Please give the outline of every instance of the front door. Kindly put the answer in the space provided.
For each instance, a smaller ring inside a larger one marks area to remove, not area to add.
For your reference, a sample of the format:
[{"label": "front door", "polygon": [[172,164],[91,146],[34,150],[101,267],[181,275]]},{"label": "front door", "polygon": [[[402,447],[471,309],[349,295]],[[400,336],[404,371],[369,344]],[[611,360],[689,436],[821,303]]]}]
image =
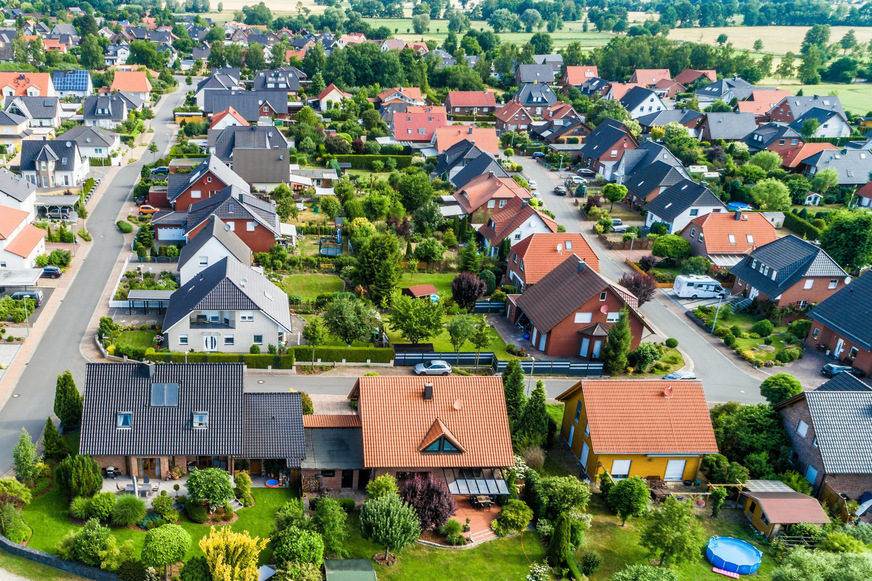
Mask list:
[{"label": "front door", "polygon": [[216,352],[218,349],[218,335],[204,335],[204,351],[209,352]]},{"label": "front door", "polygon": [[547,334],[543,333],[541,333],[539,339],[539,343],[538,348],[539,350],[544,352],[547,336]]},{"label": "front door", "polygon": [[579,356],[583,358],[587,358],[588,356],[590,344],[590,339],[586,337],[582,337],[581,343],[581,347],[579,352]]},{"label": "front door", "polygon": [[835,348],[833,352],[833,355],[835,359],[839,359],[844,346],[844,339],[840,338],[837,341]]},{"label": "front door", "polygon": [[160,478],[160,464],[158,458],[138,458],[138,470],[140,478],[148,477],[151,478]]},{"label": "front door", "polygon": [[352,488],[353,484],[353,480],[354,470],[342,470],[341,481],[341,488]]},{"label": "front door", "polygon": [[685,470],[686,460],[668,460],[664,478],[665,481],[681,481]]},{"label": "front door", "polygon": [[602,345],[602,340],[595,340],[593,348],[593,352],[591,356],[592,359],[599,359]]},{"label": "front door", "polygon": [[572,442],[574,437],[575,425],[571,425],[568,443],[571,448]]},{"label": "front door", "polygon": [[589,446],[585,441],[583,444],[580,461],[586,472],[587,469],[587,462],[589,454]]}]

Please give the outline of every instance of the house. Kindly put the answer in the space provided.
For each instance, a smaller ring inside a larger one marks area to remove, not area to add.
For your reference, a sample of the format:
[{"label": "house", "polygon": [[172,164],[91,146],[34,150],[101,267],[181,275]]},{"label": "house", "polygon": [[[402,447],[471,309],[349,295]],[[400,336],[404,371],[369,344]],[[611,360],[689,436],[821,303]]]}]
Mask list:
[{"label": "house", "polygon": [[678,158],[663,145],[649,140],[642,143],[636,148],[625,152],[613,167],[612,176],[616,183],[623,184],[632,176],[657,162],[660,162],[673,168],[682,175],[687,176],[684,166]]},{"label": "house", "polygon": [[605,97],[606,99],[615,100],[619,100],[629,91],[634,88],[646,88],[642,85],[631,83],[623,83],[611,82],[609,88],[609,89]]},{"label": "house", "polygon": [[602,174],[607,180],[612,178],[612,168],[618,163],[625,152],[635,149],[639,145],[637,141],[622,123],[609,118],[600,123],[587,137],[580,152],[583,165],[597,173]]},{"label": "house", "polygon": [[112,158],[112,164],[121,164],[121,157],[111,157],[120,151],[121,147],[120,135],[98,127],[90,126],[75,126],[61,135],[64,140],[71,140],[76,143],[83,160],[95,159],[100,160]]},{"label": "house", "polygon": [[538,83],[551,84],[554,82],[554,71],[550,64],[521,64],[517,66],[515,73],[515,84],[521,84],[530,83],[534,84]]},{"label": "house", "polygon": [[264,71],[259,71],[254,77],[252,81],[252,90],[257,91],[282,91],[288,93],[299,93],[301,81],[308,79],[305,73],[293,66],[285,66],[276,69]]},{"label": "house", "polygon": [[650,88],[661,98],[674,99],[677,94],[685,92],[686,88],[684,85],[668,79],[662,79],[655,84]]},{"label": "house", "polygon": [[506,281],[518,289],[518,292],[523,293],[525,289],[530,288],[564,261],[569,254],[574,254],[593,269],[599,271],[598,257],[582,235],[569,233],[537,233],[529,235],[513,245],[507,257]]},{"label": "house", "polygon": [[385,474],[392,474],[401,486],[407,480],[419,475],[429,477],[446,484],[451,494],[467,496],[471,494],[504,494],[509,491],[501,470],[514,465],[514,461],[502,383],[499,377],[359,377],[347,398],[356,405],[361,427],[363,466],[370,480]]},{"label": "house", "polygon": [[122,92],[129,93],[144,102],[150,101],[150,94],[152,86],[145,71],[128,71],[116,70],[114,74],[114,78],[109,91],[116,92]]},{"label": "house", "polygon": [[780,307],[795,305],[801,309],[807,308],[810,304],[822,302],[846,286],[850,280],[847,274],[823,249],[791,234],[754,250],[740,262],[731,268],[730,273],[736,277],[736,282],[732,289],[732,294],[741,294],[749,299],[768,300]]},{"label": "house", "polygon": [[209,129],[210,132],[215,131],[220,131],[228,127],[241,126],[249,126],[250,124],[231,106],[224,110],[213,115]]},{"label": "house", "polygon": [[528,201],[516,197],[509,200],[505,207],[491,214],[487,222],[478,229],[484,241],[485,252],[490,256],[495,256],[503,240],[508,240],[511,247],[532,234],[541,233],[557,233],[557,223],[551,218],[532,207]]},{"label": "house", "polygon": [[[797,131],[785,124],[772,122],[759,126],[745,137],[742,141],[748,145],[749,152],[754,153],[768,149],[777,153],[804,144],[805,142]],[[769,146],[773,146],[771,150]]]},{"label": "house", "polygon": [[[545,142],[549,144],[565,144],[569,143],[578,144],[593,130],[577,117],[567,117],[563,119],[550,120],[545,122],[535,123],[530,129],[530,135],[533,139]],[[582,146],[577,145],[578,149]]]},{"label": "house", "polygon": [[42,188],[67,187],[76,186],[85,180],[89,167],[83,159],[76,143],[70,140],[61,139],[44,141],[26,140],[21,142],[20,174],[29,182]]},{"label": "house", "polygon": [[291,331],[290,311],[287,294],[261,274],[233,258],[225,257],[203,270],[171,295],[163,323],[164,345],[174,351],[186,351],[191,348],[204,352],[249,353],[252,344],[264,349],[269,345],[285,344],[285,335]]},{"label": "house", "polygon": [[395,112],[392,116],[391,122],[389,127],[395,140],[400,142],[429,143],[433,141],[435,132],[440,128],[447,127],[448,123],[445,107],[417,106],[407,106],[405,112]]},{"label": "house", "polygon": [[[2,205],[0,209],[0,270],[5,269],[19,270],[32,268],[36,267],[36,258],[40,255],[45,254],[45,239],[46,231],[30,224],[33,217],[28,211]],[[7,178],[2,182],[9,183]]]},{"label": "house", "polygon": [[4,168],[0,170],[0,207],[6,207],[17,210],[26,212],[28,215],[28,220],[33,221],[35,214],[34,209],[34,205],[37,189],[35,185],[29,182],[22,177],[9,171],[8,169]]},{"label": "house", "polygon": [[611,84],[610,82],[598,77],[594,77],[587,80],[577,87],[581,94],[590,98],[590,99],[599,98],[606,98],[611,91]]},{"label": "house", "polygon": [[52,73],[52,81],[58,96],[63,98],[68,97],[82,99],[93,94],[94,90],[93,83],[89,71],[85,70],[57,70]]},{"label": "house", "polygon": [[1,111],[0,112],[0,143],[7,154],[12,154],[21,149],[21,144],[23,139],[31,137],[33,133],[32,129],[28,128],[28,121],[25,117]]},{"label": "house", "polygon": [[811,485],[816,496],[828,504],[837,504],[845,500],[859,501],[866,491],[872,490],[872,441],[869,437],[868,428],[872,419],[872,390],[863,382],[848,373],[839,374],[816,389],[799,394],[774,406],[779,413],[795,454],[794,464],[797,471],[804,475]]},{"label": "house", "polygon": [[341,102],[345,100],[350,99],[352,95],[341,90],[332,83],[331,83],[317,96],[318,108],[321,112],[326,112],[329,108],[340,106]]},{"label": "house", "polygon": [[505,207],[511,199],[518,198],[528,201],[531,196],[529,191],[510,178],[498,178],[494,172],[480,175],[469,181],[464,187],[453,194],[453,198],[467,216],[472,224],[484,224],[490,215]]},{"label": "house", "polygon": [[754,90],[747,99],[738,103],[737,107],[739,112],[746,113],[753,113],[760,120],[766,120],[769,116],[770,111],[784,99],[792,96],[792,92],[785,90]]},{"label": "house", "polygon": [[272,190],[280,184],[289,182],[290,168],[288,159],[289,143],[282,133],[274,126],[229,126],[220,131],[210,130],[208,136],[209,153],[214,154],[244,180],[256,188]]},{"label": "house", "polygon": [[509,101],[496,111],[495,118],[495,128],[500,133],[508,131],[529,131],[534,120],[534,116],[526,106],[514,101]]},{"label": "house", "polygon": [[119,93],[110,94],[87,97],[83,102],[83,121],[86,126],[90,126],[99,127],[105,129],[115,129],[123,123],[127,118],[131,110],[128,107],[128,101]]},{"label": "house", "polygon": [[836,150],[827,149],[811,155],[799,162],[797,166],[798,170],[811,179],[817,172],[827,169],[834,169],[838,175],[838,184],[845,186],[862,186],[869,182],[869,176],[872,171],[872,152],[864,149],[846,149]]},{"label": "house", "polygon": [[817,305],[807,313],[812,322],[810,333],[806,340],[808,346],[825,352],[834,358],[859,369],[867,375],[872,375],[872,328],[869,324],[869,316],[872,311],[872,275],[868,271]]},{"label": "house", "polygon": [[86,370],[80,453],[92,457],[102,469],[110,465],[121,474],[158,480],[170,477],[172,469],[177,469],[184,475],[195,469],[220,468],[233,473],[237,465],[246,466],[251,474],[261,474],[265,462],[273,462],[294,486],[299,484],[299,464],[305,454],[301,396],[298,392],[264,393],[243,391],[244,364],[240,363],[138,363],[89,363]]},{"label": "house", "polygon": [[695,94],[700,104],[709,105],[715,101],[719,100],[729,103],[734,99],[738,101],[742,101],[748,98],[757,88],[739,77],[735,76],[715,81],[697,90]]},{"label": "house", "polygon": [[549,85],[541,83],[524,83],[516,92],[510,100],[529,108],[532,113],[537,116],[542,114],[542,111],[555,104],[558,100],[556,95]]},{"label": "house", "polygon": [[863,208],[868,208],[872,207],[872,180],[868,183],[854,192],[858,199],[854,202],[855,206]]},{"label": "house", "polygon": [[775,122],[790,124],[801,118],[812,109],[821,109],[838,113],[845,119],[845,112],[838,96],[800,96],[786,95],[774,103],[769,112],[769,120]]},{"label": "house", "polygon": [[726,206],[705,186],[686,179],[664,190],[644,206],[647,213],[645,227],[649,228],[657,222],[667,225],[667,234],[678,233],[694,218],[712,213],[726,212]]},{"label": "house", "polygon": [[228,230],[233,232],[254,252],[268,252],[275,244],[277,238],[281,236],[279,222],[274,203],[264,201],[235,186],[229,186],[210,197],[195,203],[189,207],[185,224],[185,239],[190,240],[209,224],[212,216],[220,218]]},{"label": "house", "polygon": [[[791,145],[794,139],[790,139],[784,145],[779,142],[771,144],[767,149],[778,153],[782,158],[782,167],[789,170],[794,170],[799,167],[805,160],[819,153],[828,151],[833,152],[838,152],[839,148],[828,142],[820,142],[806,143],[800,139],[797,144]],[[845,168],[846,175],[849,168]]]},{"label": "house", "polygon": [[400,51],[405,48],[406,44],[404,40],[398,39],[388,39],[381,41],[375,41],[380,43],[380,48],[383,53],[390,50],[395,50]]},{"label": "house", "polygon": [[692,255],[706,257],[718,267],[729,268],[739,263],[745,255],[749,254],[759,247],[771,243],[777,239],[775,228],[761,213],[737,211],[733,213],[718,212],[706,214],[695,218],[681,230],[680,235],[690,242]]},{"label": "house", "polygon": [[704,114],[691,109],[683,109],[665,109],[659,112],[655,112],[643,115],[635,120],[639,123],[644,133],[649,133],[653,127],[664,127],[671,122],[675,122],[688,128],[691,136],[695,136],[698,134],[696,128]]},{"label": "house", "polygon": [[628,193],[624,200],[629,205],[636,208],[640,208],[673,186],[690,178],[681,166],[677,167],[658,160],[653,163],[649,164],[634,172],[630,176],[623,179],[623,184],[627,189]]},{"label": "house", "polygon": [[667,106],[655,92],[649,89],[641,87],[634,87],[620,98],[620,102],[629,113],[633,120],[644,115],[667,109]]},{"label": "house", "polygon": [[457,189],[461,189],[474,178],[492,172],[499,178],[508,178],[509,174],[505,171],[493,155],[484,151],[469,140],[463,139],[447,149],[439,155],[432,176],[438,176],[448,181]]},{"label": "house", "polygon": [[808,123],[815,125],[816,129],[809,137],[836,138],[850,137],[853,131],[845,116],[837,111],[814,107],[790,124],[792,128],[799,132],[804,132],[808,127]]},{"label": "house", "polygon": [[225,72],[213,71],[211,75],[202,80],[198,83],[194,92],[196,104],[199,108],[203,109],[205,105],[205,96],[209,91],[218,90],[224,91],[239,88],[240,75],[234,71],[227,71]]},{"label": "house", "polygon": [[104,51],[104,61],[106,66],[109,67],[126,64],[130,54],[129,44],[125,43],[120,43],[116,44],[109,44]]},{"label": "house", "polygon": [[561,78],[561,83],[565,88],[570,87],[578,87],[591,79],[598,78],[598,70],[596,66],[566,66],[563,74]]},{"label": "house", "polygon": [[229,186],[235,186],[246,192],[250,189],[247,182],[234,172],[215,155],[210,155],[189,173],[174,173],[169,175],[167,181],[167,203],[177,211],[187,211],[191,204],[209,197]]},{"label": "house", "polygon": [[652,86],[661,80],[670,80],[672,79],[670,71],[667,69],[636,69],[628,82],[645,86]]},{"label": "house", "polygon": [[492,115],[497,109],[494,93],[487,91],[449,91],[444,103],[446,109],[449,114],[460,115]]},{"label": "house", "polygon": [[280,119],[287,119],[289,111],[288,98],[279,91],[249,91],[242,89],[216,89],[204,91],[204,104],[202,108],[205,114],[213,114],[221,112],[232,106],[244,120],[252,124],[257,123],[260,117]]},{"label": "house", "polygon": [[3,97],[17,96],[46,97],[56,96],[56,92],[49,73],[19,72],[0,72],[0,91]]},{"label": "house", "polygon": [[757,128],[756,116],[752,113],[729,112],[723,113],[714,113],[710,112],[704,114],[699,127],[701,140],[712,142],[717,140],[732,141],[738,141],[742,140]]},{"label": "house", "polygon": [[656,476],[667,483],[698,479],[703,457],[718,452],[702,382],[694,380],[674,381],[656,380],[590,380],[584,379],[556,397],[564,406],[561,433],[585,474],[592,481],[605,473],[616,479]]},{"label": "house", "polygon": [[[61,124],[61,110],[59,97],[38,97],[17,96],[13,97],[5,97],[3,111],[26,118],[29,128],[59,128]],[[44,130],[41,134],[47,134]]]},{"label": "house", "polygon": [[633,336],[631,350],[640,344],[644,329],[649,327],[637,311],[638,305],[636,297],[623,287],[606,279],[577,255],[567,252],[566,258],[557,266],[519,296],[511,295],[507,298],[506,316],[510,323],[531,330],[531,345],[549,357],[579,357],[586,360],[598,360],[609,329],[618,321],[621,310],[627,308],[630,328]]},{"label": "house", "polygon": [[743,513],[749,520],[754,528],[770,540],[786,530],[791,525],[801,523],[820,525],[830,524],[830,519],[818,501],[814,498],[795,491],[779,480],[766,481],[749,480],[741,490],[743,501]]},{"label": "house", "polygon": [[376,101],[380,107],[398,102],[408,104],[406,105],[424,106],[425,104],[419,87],[394,87],[383,91],[377,95]]},{"label": "house", "polygon": [[686,69],[676,75],[674,80],[677,82],[687,86],[698,83],[717,82],[717,74],[715,70],[706,70]]},{"label": "house", "polygon": [[252,264],[252,253],[250,249],[219,217],[211,215],[207,225],[198,232],[181,250],[178,263],[179,281],[183,285],[195,278],[200,272],[223,259],[234,260],[248,267]]},{"label": "house", "polygon": [[482,150],[494,156],[498,156],[500,153],[499,141],[493,127],[479,127],[462,125],[460,126],[448,126],[436,128],[433,134],[431,143],[436,149],[438,153],[442,153],[453,145],[462,140],[468,140],[474,143]]},{"label": "house", "polygon": [[558,53],[552,53],[548,54],[543,54],[533,55],[532,59],[535,65],[546,65],[550,66],[554,75],[555,76],[559,75],[561,70],[563,69],[563,56]]}]

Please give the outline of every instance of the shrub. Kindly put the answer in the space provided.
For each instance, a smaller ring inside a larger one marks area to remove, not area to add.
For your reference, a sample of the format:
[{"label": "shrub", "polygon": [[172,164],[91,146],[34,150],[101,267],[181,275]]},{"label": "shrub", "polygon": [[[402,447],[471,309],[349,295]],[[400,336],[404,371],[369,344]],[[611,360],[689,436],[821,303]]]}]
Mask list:
[{"label": "shrub", "polygon": [[182,567],[180,573],[179,581],[212,581],[212,575],[205,557],[194,557],[186,562]]},{"label": "shrub", "polygon": [[84,521],[89,518],[89,509],[90,499],[83,497],[75,497],[70,504],[69,513],[75,520]]},{"label": "shrub", "polygon": [[323,562],[324,544],[322,537],[316,532],[302,529],[292,526],[281,533],[276,541],[273,555],[278,565],[283,568],[289,564],[295,562],[314,563],[319,565]]},{"label": "shrub", "polygon": [[153,511],[161,516],[165,520],[170,521],[166,517],[167,513],[172,512],[175,500],[173,498],[167,495],[161,495],[155,497],[152,502],[152,507]]},{"label": "shrub", "polygon": [[751,333],[757,333],[761,337],[767,337],[771,334],[774,329],[773,323],[767,319],[762,319],[754,324],[751,329]]},{"label": "shrub", "polygon": [[89,500],[88,507],[88,516],[103,521],[108,520],[112,513],[115,502],[115,495],[111,491],[97,494]]},{"label": "shrub", "polygon": [[15,543],[21,543],[27,540],[30,536],[30,529],[22,518],[20,512],[13,503],[5,503],[0,508],[0,531],[6,538]]},{"label": "shrub", "polygon": [[504,536],[516,533],[526,529],[533,517],[533,512],[527,504],[520,500],[509,500],[502,508],[500,514],[492,524],[492,528],[495,533],[500,536]]},{"label": "shrub", "polygon": [[795,491],[811,496],[813,491],[812,486],[804,476],[798,472],[794,471],[788,471],[778,476],[780,480]]},{"label": "shrub", "polygon": [[844,531],[848,534],[859,540],[864,544],[868,544],[872,543],[872,523],[859,523],[853,526],[845,526]]},{"label": "shrub", "polygon": [[384,474],[369,482],[366,486],[366,491],[367,495],[370,499],[374,499],[386,494],[398,494],[398,489],[395,478],[389,474]]},{"label": "shrub", "polygon": [[131,233],[133,230],[133,226],[128,222],[124,220],[119,220],[116,224],[121,232],[125,234]]},{"label": "shrub", "polygon": [[197,524],[204,524],[208,518],[208,514],[204,506],[199,501],[191,500],[185,504],[185,513],[189,520]]},{"label": "shrub", "polygon": [[592,575],[601,568],[602,560],[602,556],[594,550],[584,550],[579,561],[581,572],[588,576]]},{"label": "shrub", "polygon": [[736,340],[736,338],[732,333],[728,332],[723,336],[723,341],[726,346],[731,347],[735,344]]},{"label": "shrub", "polygon": [[628,354],[628,365],[640,372],[644,372],[659,356],[659,350],[655,344],[648,342],[642,342],[639,347]]},{"label": "shrub", "polygon": [[93,459],[81,455],[69,456],[60,462],[55,469],[55,481],[67,498],[71,499],[77,496],[90,497],[97,493],[101,488],[103,479],[97,464]]},{"label": "shrub", "polygon": [[668,338],[665,342],[665,345],[669,348],[676,349],[679,343],[677,339],[672,338]]},{"label": "shrub", "polygon": [[799,319],[792,322],[788,325],[788,332],[796,338],[803,341],[808,335],[812,325],[812,321],[808,319]]},{"label": "shrub", "polygon": [[341,498],[337,500],[345,512],[349,513],[353,512],[356,506],[356,501],[352,498]]},{"label": "shrub", "polygon": [[798,523],[788,526],[788,534],[791,536],[802,536],[817,540],[823,539],[825,537],[825,533],[821,527],[815,524],[805,523]]},{"label": "shrub", "polygon": [[111,518],[112,524],[116,526],[130,526],[138,522],[144,518],[146,513],[146,507],[144,501],[132,495],[122,495],[117,499],[112,511]]},{"label": "shrub", "polygon": [[527,465],[537,471],[541,470],[544,465],[545,459],[545,454],[542,448],[534,446],[523,450],[519,453]]},{"label": "shrub", "polygon": [[862,553],[865,549],[863,543],[856,538],[842,531],[830,531],[827,535],[823,542],[818,545],[818,548],[833,553]]}]

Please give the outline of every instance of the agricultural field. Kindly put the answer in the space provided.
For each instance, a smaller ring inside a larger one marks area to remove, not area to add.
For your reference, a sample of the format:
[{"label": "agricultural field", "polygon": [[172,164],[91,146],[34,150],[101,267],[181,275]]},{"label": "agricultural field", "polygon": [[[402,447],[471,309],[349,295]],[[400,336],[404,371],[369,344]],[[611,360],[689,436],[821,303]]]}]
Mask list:
[{"label": "agricultural field", "polygon": [[[778,55],[782,55],[789,51],[798,54],[805,35],[810,27],[796,26],[768,26],[738,27],[690,28],[679,28],[669,31],[669,38],[686,41],[713,44],[720,34],[725,34],[736,49],[752,51],[754,43],[758,39],[763,41],[763,51]],[[854,29],[859,44],[865,44],[872,40],[872,27],[855,27],[835,26],[831,28],[830,42],[838,42],[849,30]]]}]

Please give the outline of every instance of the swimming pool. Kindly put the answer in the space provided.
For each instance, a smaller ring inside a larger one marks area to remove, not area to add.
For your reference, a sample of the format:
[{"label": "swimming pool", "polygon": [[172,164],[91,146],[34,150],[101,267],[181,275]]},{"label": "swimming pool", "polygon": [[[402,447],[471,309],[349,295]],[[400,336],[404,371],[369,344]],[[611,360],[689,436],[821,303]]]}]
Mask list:
[{"label": "swimming pool", "polygon": [[712,565],[721,569],[743,575],[747,575],[757,572],[762,558],[762,553],[751,544],[736,538],[711,536],[706,546],[706,557]]}]

